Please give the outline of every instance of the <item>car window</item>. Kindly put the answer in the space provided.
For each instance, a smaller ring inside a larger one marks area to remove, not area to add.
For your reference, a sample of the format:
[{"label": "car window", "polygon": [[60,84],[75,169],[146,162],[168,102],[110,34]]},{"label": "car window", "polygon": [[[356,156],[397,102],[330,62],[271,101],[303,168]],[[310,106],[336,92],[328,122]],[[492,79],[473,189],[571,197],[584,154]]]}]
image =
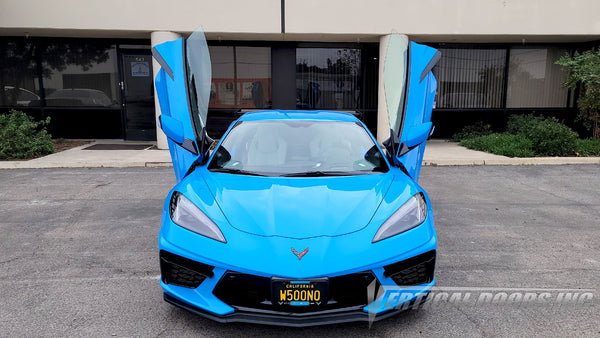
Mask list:
[{"label": "car window", "polygon": [[352,175],[387,172],[388,167],[379,149],[362,125],[353,122],[302,121],[276,120],[278,121],[246,121],[238,123],[228,134],[216,151],[209,165],[209,170],[261,174],[272,176],[310,176],[339,175]]}]

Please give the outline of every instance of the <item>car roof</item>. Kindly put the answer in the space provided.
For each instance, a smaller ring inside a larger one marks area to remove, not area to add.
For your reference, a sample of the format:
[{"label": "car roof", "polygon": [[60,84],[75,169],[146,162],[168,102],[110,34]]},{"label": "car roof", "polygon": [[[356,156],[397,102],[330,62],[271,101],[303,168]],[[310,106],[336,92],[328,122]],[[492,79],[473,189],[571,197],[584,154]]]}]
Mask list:
[{"label": "car roof", "polygon": [[265,111],[254,111],[246,113],[239,118],[239,121],[250,121],[273,120],[296,120],[319,121],[333,121],[356,122],[360,122],[355,116],[350,113],[337,112],[331,111],[314,111],[292,110],[267,110]]}]

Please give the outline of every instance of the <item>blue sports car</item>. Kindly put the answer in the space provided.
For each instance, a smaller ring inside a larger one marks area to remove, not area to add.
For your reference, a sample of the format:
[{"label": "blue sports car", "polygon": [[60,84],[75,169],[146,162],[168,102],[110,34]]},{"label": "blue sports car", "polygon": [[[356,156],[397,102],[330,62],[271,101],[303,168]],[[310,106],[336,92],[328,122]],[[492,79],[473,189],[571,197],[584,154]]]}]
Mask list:
[{"label": "blue sports car", "polygon": [[403,35],[391,34],[386,48],[383,78],[391,137],[381,147],[364,124],[351,114],[325,111],[260,111],[246,113],[231,125],[215,147],[205,130],[211,83],[210,57],[203,32],[199,29],[188,38],[163,43],[153,48],[153,55],[161,66],[155,80],[161,110],[160,125],[167,136],[177,182],[165,201],[159,240],[161,280],[165,301],[220,322],[242,322],[294,326],[318,325],[351,321],[370,321],[385,318],[423,300],[435,282],[436,237],[430,200],[424,190],[417,184],[426,140],[432,131],[431,113],[437,83],[431,71],[440,53],[432,48],[411,42]]}]

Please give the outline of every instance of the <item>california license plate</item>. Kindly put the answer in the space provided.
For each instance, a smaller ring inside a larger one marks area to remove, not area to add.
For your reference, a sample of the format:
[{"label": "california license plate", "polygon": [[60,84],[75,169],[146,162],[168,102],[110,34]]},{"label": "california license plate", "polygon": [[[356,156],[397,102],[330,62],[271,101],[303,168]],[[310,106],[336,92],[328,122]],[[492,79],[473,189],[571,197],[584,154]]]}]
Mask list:
[{"label": "california license plate", "polygon": [[306,306],[319,307],[327,304],[328,296],[328,288],[329,284],[327,278],[322,278],[306,280],[294,280],[278,278],[272,278],[271,282],[272,298],[271,298],[273,305],[284,306]]}]

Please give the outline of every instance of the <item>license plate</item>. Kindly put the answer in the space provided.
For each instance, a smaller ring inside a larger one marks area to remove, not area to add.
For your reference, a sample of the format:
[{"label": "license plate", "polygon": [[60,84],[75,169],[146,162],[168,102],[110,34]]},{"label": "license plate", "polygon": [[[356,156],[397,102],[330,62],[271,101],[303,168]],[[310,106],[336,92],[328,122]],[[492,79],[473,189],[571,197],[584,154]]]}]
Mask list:
[{"label": "license plate", "polygon": [[295,280],[276,278],[272,278],[271,283],[272,295],[271,299],[273,305],[280,306],[304,306],[319,307],[327,304],[328,296],[328,278],[322,278],[306,280]]}]

